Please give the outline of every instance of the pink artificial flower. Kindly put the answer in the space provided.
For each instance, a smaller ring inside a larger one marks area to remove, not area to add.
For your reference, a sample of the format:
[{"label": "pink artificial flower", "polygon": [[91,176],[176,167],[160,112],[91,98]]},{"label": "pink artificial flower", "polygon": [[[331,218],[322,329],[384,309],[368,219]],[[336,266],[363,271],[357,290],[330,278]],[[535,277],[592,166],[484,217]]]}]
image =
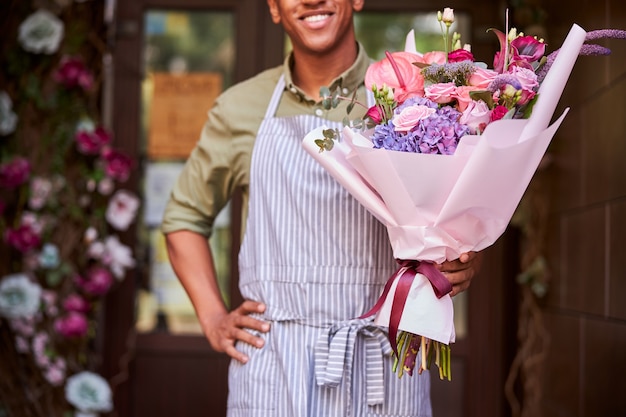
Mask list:
[{"label": "pink artificial flower", "polygon": [[113,179],[109,177],[104,177],[98,182],[97,187],[98,192],[102,195],[110,195],[111,193],[114,189],[115,185]]},{"label": "pink artificial flower", "polygon": [[448,55],[448,62],[450,63],[466,61],[474,61],[474,57],[472,53],[469,51],[461,48],[450,52]]},{"label": "pink artificial flower", "polygon": [[436,112],[436,109],[423,105],[406,106],[401,112],[395,115],[392,120],[395,131],[407,132],[414,128],[418,123],[419,121],[427,118],[431,115]]},{"label": "pink artificial flower", "polygon": [[507,114],[509,110],[506,106],[498,105],[497,104],[492,110],[490,117],[490,122],[493,122],[501,119]]},{"label": "pink artificial flower", "polygon": [[80,58],[65,56],[61,60],[59,67],[53,76],[54,80],[67,88],[80,87],[87,92],[93,85],[93,76],[87,69],[84,63]]},{"label": "pink artificial flower", "polygon": [[5,188],[14,188],[19,186],[26,182],[30,175],[30,164],[28,160],[22,157],[15,157],[10,161],[0,165],[0,187]]},{"label": "pink artificial flower", "polygon": [[8,229],[5,233],[5,241],[10,245],[22,253],[26,253],[40,246],[41,242],[41,238],[39,234],[30,224],[23,224],[15,229]]},{"label": "pink artificial flower", "polygon": [[66,374],[65,373],[65,369],[54,364],[51,364],[44,373],[44,378],[53,386],[60,386],[64,382]]},{"label": "pink artificial flower", "polygon": [[419,67],[413,63],[423,63],[424,59],[419,55],[408,52],[394,52],[387,54],[387,57],[370,65],[367,70],[365,77],[365,84],[367,88],[371,90],[374,85],[378,88],[382,88],[384,84],[393,90],[395,100],[400,103],[413,96],[422,96],[424,88],[424,80]]},{"label": "pink artificial flower", "polygon": [[117,230],[125,231],[134,220],[139,206],[139,199],[132,193],[126,190],[118,190],[112,197],[109,202],[105,215],[106,218],[109,224]]},{"label": "pink artificial flower", "polygon": [[528,91],[535,91],[539,85],[536,73],[532,70],[522,67],[514,66],[509,69],[508,73],[514,76],[518,80],[520,84],[522,89]]},{"label": "pink artificial flower", "polygon": [[63,303],[63,308],[67,311],[73,311],[83,313],[87,313],[90,309],[90,305],[80,294],[73,293],[66,297]]},{"label": "pink artificial flower", "polygon": [[61,335],[67,338],[76,338],[84,336],[87,332],[88,328],[88,321],[86,316],[82,313],[71,311],[64,317],[56,319],[54,323],[54,330]]},{"label": "pink artificial flower", "polygon": [[105,173],[110,177],[121,182],[125,182],[129,178],[132,165],[132,161],[130,157],[118,151],[108,148],[101,153],[105,163]]},{"label": "pink artificial flower", "polygon": [[127,246],[121,243],[117,236],[108,236],[104,242],[104,247],[100,259],[103,264],[109,267],[117,279],[121,280],[124,276],[125,270],[128,268],[134,267],[136,263],[132,255],[131,249]]},{"label": "pink artificial flower", "polygon": [[425,97],[434,102],[439,104],[443,104],[452,102],[455,98],[456,92],[456,85],[451,82],[449,83],[442,83],[434,84],[426,88],[424,96]]},{"label": "pink artificial flower", "polygon": [[111,140],[110,134],[103,127],[96,127],[93,131],[85,130],[78,130],[75,135],[75,139],[79,152],[80,152],[86,155],[96,155],[100,153],[104,146],[109,144]]},{"label": "pink artificial flower", "polygon": [[108,292],[114,281],[114,278],[109,270],[100,266],[94,266],[89,269],[86,274],[86,277],[76,276],[76,283],[82,290],[91,295],[100,296],[104,295]]}]

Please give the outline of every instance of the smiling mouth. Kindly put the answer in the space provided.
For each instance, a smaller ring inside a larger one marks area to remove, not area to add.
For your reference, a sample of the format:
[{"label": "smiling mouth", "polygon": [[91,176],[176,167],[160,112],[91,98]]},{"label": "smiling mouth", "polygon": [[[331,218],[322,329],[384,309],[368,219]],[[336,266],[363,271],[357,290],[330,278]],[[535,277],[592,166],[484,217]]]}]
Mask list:
[{"label": "smiling mouth", "polygon": [[316,22],[324,20],[330,17],[330,14],[319,14],[317,15],[313,15],[305,17],[302,20],[309,22]]}]

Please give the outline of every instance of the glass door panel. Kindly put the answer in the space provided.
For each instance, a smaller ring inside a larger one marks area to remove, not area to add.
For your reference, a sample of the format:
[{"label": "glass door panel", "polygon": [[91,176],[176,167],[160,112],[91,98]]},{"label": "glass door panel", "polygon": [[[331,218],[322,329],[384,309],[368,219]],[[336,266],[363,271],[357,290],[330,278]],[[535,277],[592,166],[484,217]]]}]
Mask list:
[{"label": "glass door panel", "polygon": [[[164,207],[170,192],[185,161],[198,139],[208,111],[216,97],[233,82],[235,47],[233,13],[220,11],[150,10],[144,14],[143,79],[141,89],[141,131],[143,171],[142,184],[144,196],[144,210],[139,242],[145,252],[146,268],[143,285],[137,296],[137,328],[139,332],[164,331],[174,333],[197,334],[201,332],[191,303],[169,264],[164,239],[160,229]],[[213,250],[218,278],[227,303],[230,274],[230,212],[227,206],[216,219],[215,231],[209,242]]]}]

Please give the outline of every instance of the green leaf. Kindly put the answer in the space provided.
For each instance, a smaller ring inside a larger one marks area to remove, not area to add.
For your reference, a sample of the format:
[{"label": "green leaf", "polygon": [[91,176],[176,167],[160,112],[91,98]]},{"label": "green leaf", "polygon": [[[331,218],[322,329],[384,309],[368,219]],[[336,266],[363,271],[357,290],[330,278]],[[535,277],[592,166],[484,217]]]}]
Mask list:
[{"label": "green leaf", "polygon": [[476,101],[481,100],[485,102],[488,105],[489,109],[493,109],[494,105],[493,98],[493,93],[487,90],[477,90],[473,91],[469,91],[471,92],[469,94],[472,99]]}]

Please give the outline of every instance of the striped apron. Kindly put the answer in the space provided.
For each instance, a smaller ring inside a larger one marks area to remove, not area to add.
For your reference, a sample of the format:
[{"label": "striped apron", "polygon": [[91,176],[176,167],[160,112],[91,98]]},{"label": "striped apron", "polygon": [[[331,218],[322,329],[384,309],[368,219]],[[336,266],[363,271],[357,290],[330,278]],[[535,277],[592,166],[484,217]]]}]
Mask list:
[{"label": "striped apron", "polygon": [[321,125],[341,127],[312,115],[278,118],[274,116],[284,89],[282,77],[275,89],[255,142],[251,160],[249,214],[239,259],[241,292],[244,298],[264,302],[268,308],[260,318],[271,322],[270,332],[260,335],[266,342],[261,350],[239,341],[237,348],[249,356],[248,364],[231,361],[229,376],[228,417],[302,417],[431,416],[430,383],[428,373],[400,379],[391,371],[391,349],[385,332],[373,324],[371,319],[357,318],[375,304],[388,277],[397,269],[384,227],[339,185],[301,146],[301,141],[308,132]]}]

